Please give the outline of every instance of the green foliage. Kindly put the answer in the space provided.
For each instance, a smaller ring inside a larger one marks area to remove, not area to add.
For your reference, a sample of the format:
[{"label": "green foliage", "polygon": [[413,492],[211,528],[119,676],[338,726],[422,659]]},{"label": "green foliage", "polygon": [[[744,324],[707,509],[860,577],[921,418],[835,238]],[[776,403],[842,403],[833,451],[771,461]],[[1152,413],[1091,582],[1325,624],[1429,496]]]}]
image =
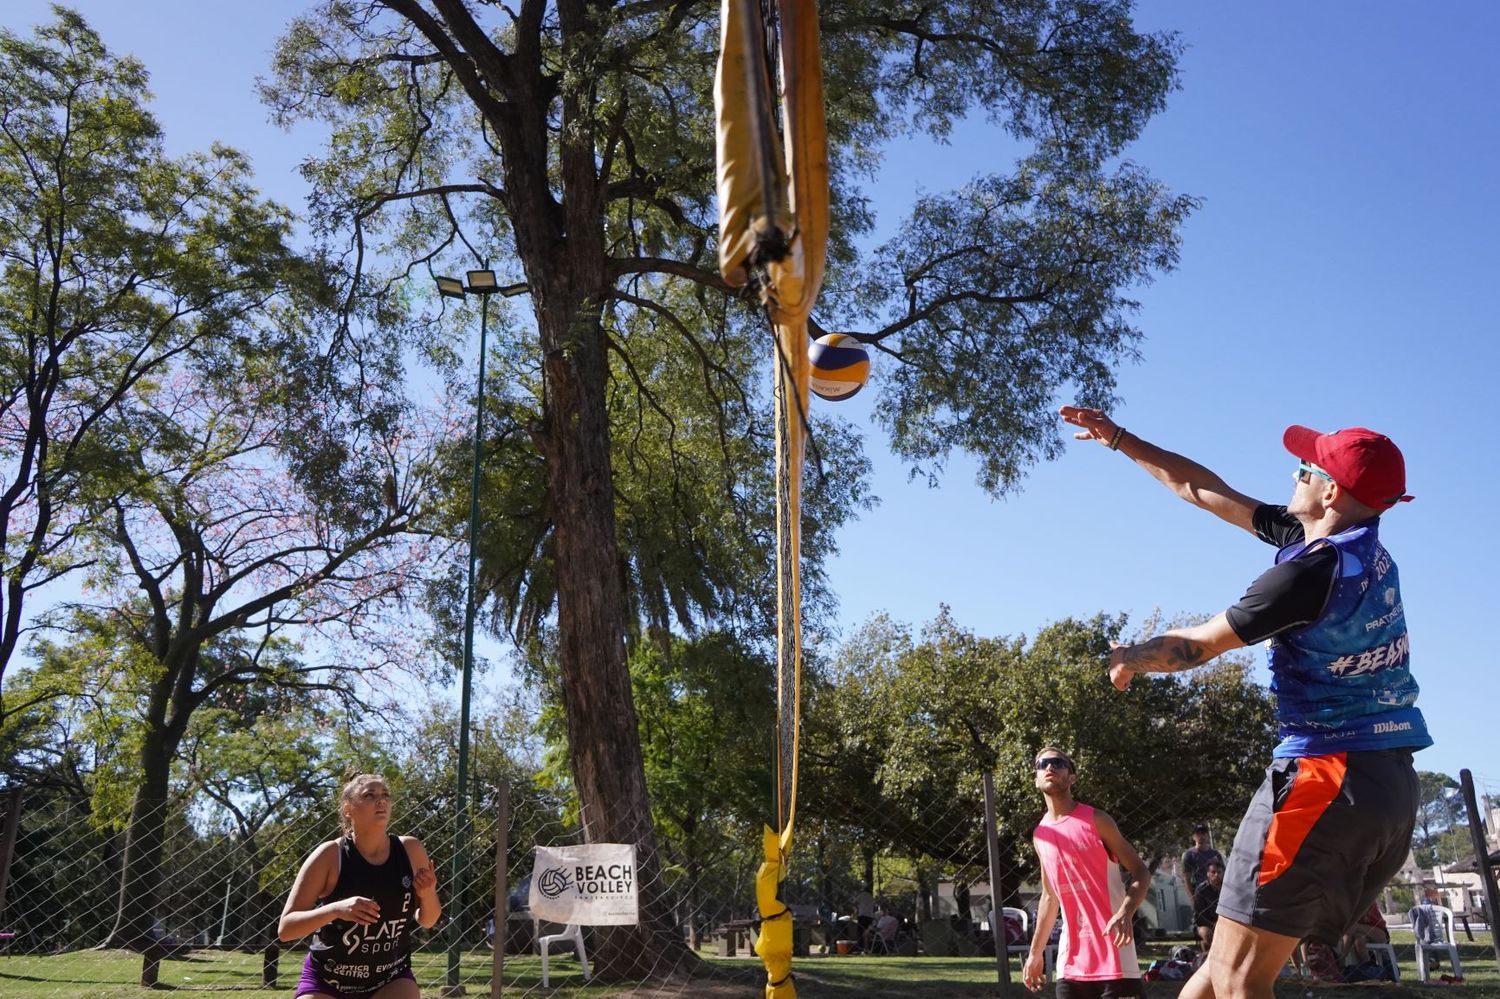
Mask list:
[{"label": "green foliage", "polygon": [[[959,857],[983,866],[981,774],[993,769],[1002,845],[1011,862],[1030,866],[1029,830],[1042,809],[1032,767],[1035,752],[1050,742],[1064,747],[1079,765],[1079,797],[1113,815],[1147,859],[1170,853],[1198,820],[1232,827],[1257,783],[1274,739],[1273,715],[1267,692],[1249,682],[1246,664],[1232,661],[1197,671],[1184,679],[1139,677],[1126,694],[1114,690],[1107,679],[1108,642],[1120,636],[1124,619],[1100,616],[1088,621],[1064,619],[1028,638],[982,638],[957,624],[945,610],[917,637],[886,619],[875,619],[853,637],[840,655],[833,685],[816,694],[806,785],[821,814],[865,829],[866,845],[910,856]],[[964,821],[939,821],[957,813]]]},{"label": "green foliage", "polygon": [[769,738],[775,711],[769,664],[730,634],[710,633],[693,640],[675,639],[662,646],[650,644],[638,648],[631,658],[632,678],[648,782],[658,824],[667,842],[680,844],[683,853],[693,854],[693,837],[722,818],[760,819],[771,792]]},{"label": "green foliage", "polygon": [[[1444,858],[1439,857],[1438,843],[1445,833],[1461,823],[1464,829],[1463,836],[1468,836],[1459,782],[1447,774],[1418,770],[1419,790],[1419,802],[1416,825],[1413,836],[1413,850],[1419,866],[1429,868],[1443,859],[1450,861],[1456,858],[1451,853]],[[1472,847],[1466,843],[1461,844],[1462,855],[1472,853]]]},{"label": "green foliage", "polygon": [[1414,850],[1418,865],[1430,869],[1434,866],[1445,866],[1457,863],[1472,862],[1474,858],[1474,849],[1469,824],[1465,821],[1461,820],[1434,835],[1430,845]]},{"label": "green foliage", "polygon": [[39,27],[31,39],[0,32],[0,217],[5,219],[0,268],[0,454],[6,477],[0,492],[0,568],[7,583],[0,636],[0,674],[17,650],[24,594],[87,563],[74,542],[89,523],[78,489],[108,480],[119,485],[121,472],[106,424],[139,391],[164,384],[186,365],[200,378],[238,379],[264,373],[244,366],[244,348],[278,296],[320,293],[320,268],[295,256],[284,244],[291,224],[287,211],[257,196],[245,157],[224,146],[174,159],[165,155],[159,128],[147,109],[147,75],[139,61],[113,56],[82,17],[59,7],[55,22]]},{"label": "green foliage", "polygon": [[[571,835],[557,792],[540,779],[539,749],[532,729],[535,706],[523,700],[510,699],[476,707],[471,723],[468,769],[469,782],[467,807],[476,827],[476,843],[490,842],[501,788],[507,789],[509,814],[508,859],[513,870],[529,867],[528,852],[537,842],[550,843]],[[413,718],[404,736],[393,732],[391,767],[385,774],[398,800],[421,804],[420,810],[403,811],[398,802],[395,822],[433,847],[450,843],[456,804],[459,715],[454,705],[434,704]],[[487,857],[474,858],[487,871],[493,872],[493,849]],[[477,884],[485,884],[482,874],[476,873]]]},{"label": "green foliage", "polygon": [[[771,664],[747,643],[728,632],[708,632],[694,638],[668,637],[664,642],[643,642],[632,650],[629,662],[647,785],[653,802],[653,819],[665,853],[665,862],[678,875],[691,866],[702,877],[709,862],[759,842],[748,838],[768,815],[771,797],[771,736],[775,711]],[[549,691],[536,728],[550,764],[539,772],[542,780],[560,793],[569,793],[563,750],[566,743],[558,691]],[[577,821],[577,803],[568,805],[569,821]]]},{"label": "green foliage", "polygon": [[[660,313],[619,305],[606,316],[613,376],[608,398],[619,567],[625,579],[630,639],[700,627],[747,628],[764,635],[774,629],[774,575],[767,571],[775,514],[773,435],[769,402],[752,388],[763,367],[764,327],[726,323],[715,340],[687,350]],[[535,446],[531,431],[544,419],[543,390],[529,369],[535,363],[504,341],[489,360],[478,540],[480,593],[491,601],[492,624],[523,642],[551,619],[557,600],[556,508],[548,499],[548,468]],[[865,480],[870,466],[859,441],[849,436],[837,420],[814,412],[813,427],[819,464],[809,472],[804,500],[803,587],[809,627],[825,620],[833,606],[822,571],[842,524],[872,503]],[[450,532],[462,533],[467,516],[472,436],[444,448],[442,514]],[[435,581],[431,594],[453,644],[461,634],[463,581],[456,575]],[[683,289],[659,289],[686,313],[710,304],[688,300]]]},{"label": "green foliage", "polygon": [[[718,41],[715,4],[700,0],[661,8],[647,4],[592,10],[581,20],[510,15],[506,9],[458,2],[420,19],[406,5],[324,3],[292,25],[280,44],[264,96],[280,119],[320,118],[333,128],[328,148],[306,166],[321,232],[357,232],[361,292],[380,302],[399,296],[414,268],[461,267],[482,258],[530,284],[536,320],[596,309],[611,361],[607,390],[621,577],[630,582],[633,623],[646,631],[763,618],[769,543],[768,340],[762,318],[732,300],[716,275],[711,78]],[[999,494],[1016,487],[1030,464],[1057,451],[1052,402],[1058,390],[1098,403],[1110,396],[1113,366],[1134,350],[1128,290],[1174,265],[1179,227],[1194,202],[1172,195],[1136,165],[1110,166],[1176,87],[1177,38],[1133,29],[1129,4],[972,2],[910,11],[876,0],[820,7],[836,208],[821,326],[867,323],[881,347],[877,416],[915,472],[934,476],[955,448],[978,456],[981,484]],[[494,349],[481,578],[499,623],[523,636],[547,618],[556,595],[551,536],[558,510],[540,441],[550,423],[574,416],[549,412],[537,335],[523,316],[501,305]],[[883,142],[917,130],[941,140],[960,117],[986,116],[1017,142],[1016,169],[977,178],[959,191],[922,197],[890,243],[872,250],[864,243],[876,220],[860,186],[879,169]],[[840,522],[865,504],[863,452],[836,415],[817,419],[826,477],[811,492],[807,593],[819,607],[821,561]],[[453,316],[413,316],[412,333],[438,360],[452,360]],[[461,523],[466,479],[455,448],[450,523]],[[381,271],[367,249],[380,246],[392,264]],[[457,586],[438,592],[453,616]],[[547,249],[566,232],[567,254]]]}]

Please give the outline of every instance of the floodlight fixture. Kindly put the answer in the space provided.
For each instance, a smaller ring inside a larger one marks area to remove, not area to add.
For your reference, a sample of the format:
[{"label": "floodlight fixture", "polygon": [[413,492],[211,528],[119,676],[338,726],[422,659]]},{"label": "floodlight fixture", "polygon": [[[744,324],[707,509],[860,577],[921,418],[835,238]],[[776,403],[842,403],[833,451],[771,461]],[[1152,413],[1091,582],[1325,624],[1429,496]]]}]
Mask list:
[{"label": "floodlight fixture", "polygon": [[475,294],[484,295],[492,294],[500,290],[497,281],[495,271],[487,270],[471,270],[466,272],[468,287],[468,291]]}]

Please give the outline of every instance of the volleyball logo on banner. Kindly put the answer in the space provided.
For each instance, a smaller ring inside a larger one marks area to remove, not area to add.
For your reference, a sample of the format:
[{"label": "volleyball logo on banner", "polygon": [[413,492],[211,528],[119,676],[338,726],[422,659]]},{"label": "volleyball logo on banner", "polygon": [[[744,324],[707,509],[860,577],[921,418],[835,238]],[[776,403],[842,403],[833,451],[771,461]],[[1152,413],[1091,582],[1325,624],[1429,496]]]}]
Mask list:
[{"label": "volleyball logo on banner", "polygon": [[638,890],[634,844],[597,844],[536,848],[528,905],[534,918],[564,924],[591,925],[636,925],[639,920]]}]

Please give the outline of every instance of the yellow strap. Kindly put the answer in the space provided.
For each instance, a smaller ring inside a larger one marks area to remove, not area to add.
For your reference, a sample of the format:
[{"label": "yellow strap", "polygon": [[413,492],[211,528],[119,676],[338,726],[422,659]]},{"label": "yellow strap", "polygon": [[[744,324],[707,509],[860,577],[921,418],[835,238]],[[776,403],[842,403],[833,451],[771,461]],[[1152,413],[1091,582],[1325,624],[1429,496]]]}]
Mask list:
[{"label": "yellow strap", "polygon": [[[782,111],[787,143],[781,147],[767,100],[770,90],[761,53],[761,25],[758,0],[722,0],[721,49],[715,80],[717,136],[717,188],[720,216],[720,273],[732,286],[746,285],[755,249],[786,241],[786,256],[766,262],[764,298],[775,329],[778,575],[778,626],[777,829],[763,828],[764,861],[757,874],[756,891],[762,927],[755,949],[767,968],[766,999],[794,999],[797,992],[790,972],[794,920],[778,895],[792,844],[796,809],[801,692],[800,547],[802,468],[806,451],[809,392],[808,321],[823,279],[829,223],[828,154],[816,5],[813,0],[776,0],[780,30]],[[781,717],[791,711],[790,752],[783,753]],[[792,772],[783,773],[784,757]]]},{"label": "yellow strap", "polygon": [[770,100],[773,82],[769,79],[762,51],[762,33],[758,0],[723,0],[721,7],[721,44],[715,79],[717,182],[720,221],[719,252],[721,275],[735,288],[746,284],[750,278],[748,262],[759,236],[771,228],[779,229],[783,241],[791,239],[793,227],[782,151]]},{"label": "yellow strap", "polygon": [[786,169],[789,179],[789,201],[796,229],[790,258],[769,268],[773,290],[769,304],[774,323],[804,325],[812,310],[823,279],[829,223],[829,172],[825,110],[816,4],[811,0],[778,0],[782,61]]}]

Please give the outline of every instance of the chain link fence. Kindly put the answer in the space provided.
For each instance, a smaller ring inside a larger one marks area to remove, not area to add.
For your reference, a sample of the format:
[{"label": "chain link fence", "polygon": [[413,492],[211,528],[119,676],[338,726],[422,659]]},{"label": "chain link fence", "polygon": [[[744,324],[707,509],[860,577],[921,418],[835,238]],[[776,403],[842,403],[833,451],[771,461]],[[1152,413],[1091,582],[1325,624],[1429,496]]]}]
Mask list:
[{"label": "chain link fence", "polygon": [[[7,956],[0,979],[27,980],[30,995],[80,996],[79,984],[145,981],[207,991],[269,989],[289,994],[298,979],[307,941],[278,943],[276,923],[299,865],[318,844],[338,835],[332,805],[283,815],[249,835],[235,834],[222,806],[207,800],[176,801],[165,810],[163,862],[150,883],[125,881],[128,832],[95,823],[86,796],[31,788],[7,797],[6,829],[14,836],[0,925]],[[542,995],[585,983],[652,983],[649,994],[758,994],[762,973],[751,948],[756,932],[753,881],[760,858],[759,828],[726,815],[682,829],[659,826],[637,840],[638,851],[656,847],[657,881],[640,887],[660,925],[643,928],[584,927],[578,932],[534,919],[528,905],[533,849],[583,841],[569,801],[524,781],[475,789],[463,857],[454,858],[455,820],[448,797],[413,797],[393,778],[396,801],[392,831],[422,839],[438,871],[445,915],[435,927],[416,931],[413,965],[425,996],[461,985],[468,994]],[[1019,974],[1037,898],[1036,868],[1028,837],[1042,806],[999,808],[995,825],[996,863],[991,867],[981,770],[910,814],[899,811],[891,797],[829,786],[814,764],[804,782],[805,802],[782,896],[796,914],[796,971],[806,994],[853,974],[876,994],[992,994],[1010,977],[1012,994],[1020,995]],[[1137,920],[1143,962],[1166,957],[1175,946],[1193,946],[1193,895],[1177,860],[1196,823],[1207,822],[1213,844],[1226,856],[1243,798],[1237,792],[1206,811],[1201,791],[1146,798],[1083,784],[1079,796],[1111,812],[1152,870],[1151,888]],[[122,897],[147,891],[156,897],[146,947],[119,951]],[[1392,921],[1404,920],[1403,895],[1387,896]],[[545,988],[539,943],[557,936],[547,963]],[[901,985],[881,986],[883,970],[899,967]],[[1008,965],[995,960],[997,934]],[[994,909],[1014,910],[993,922]]]}]

